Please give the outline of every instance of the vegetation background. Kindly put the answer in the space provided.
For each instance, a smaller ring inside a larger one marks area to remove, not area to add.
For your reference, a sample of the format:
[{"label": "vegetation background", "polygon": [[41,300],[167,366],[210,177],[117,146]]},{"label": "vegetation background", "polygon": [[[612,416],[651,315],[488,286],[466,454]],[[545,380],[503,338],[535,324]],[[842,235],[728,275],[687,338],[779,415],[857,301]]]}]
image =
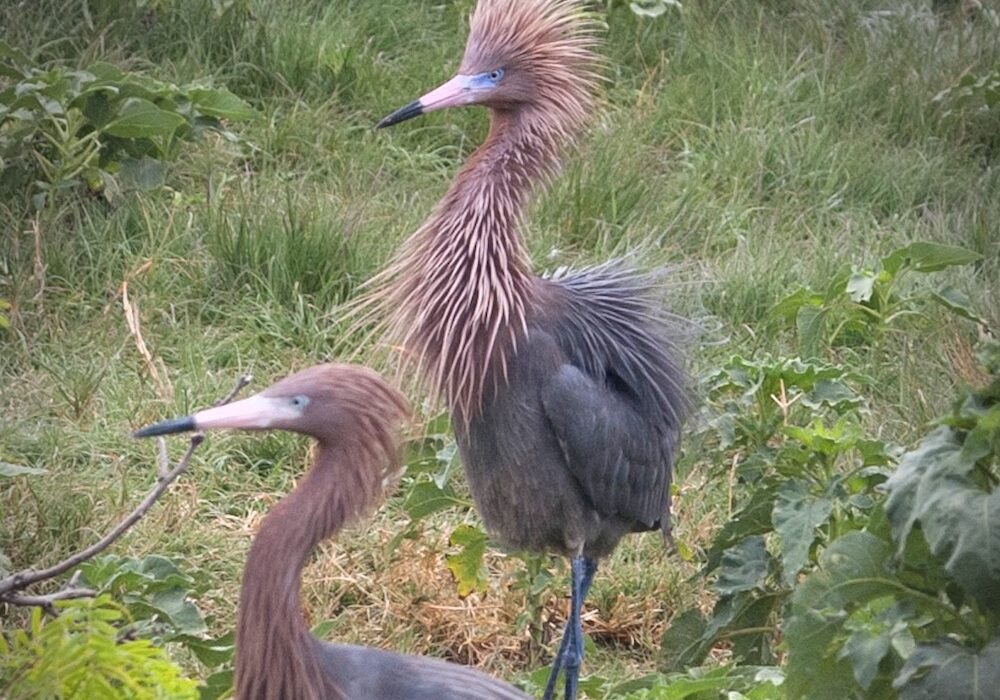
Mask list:
[{"label": "vegetation background", "polygon": [[[756,680],[773,689],[761,667],[787,668],[781,618],[800,577],[820,566],[824,545],[881,517],[882,481],[902,447],[913,448],[962,387],[983,387],[990,375],[975,359],[976,344],[1000,322],[1000,12],[992,3],[907,0],[702,0],[629,3],[594,3],[607,21],[608,83],[592,131],[530,214],[525,233],[538,269],[585,264],[628,252],[649,267],[673,266],[665,301],[704,327],[690,354],[704,404],[690,428],[674,491],[677,552],[667,553],[656,536],[629,537],[601,570],[586,610],[592,697],[717,697],[722,685],[681,686],[707,676],[647,676],[665,670],[752,660]],[[249,371],[259,386],[298,368],[354,351],[337,310],[421,222],[487,128],[482,110],[436,114],[386,133],[370,130],[376,119],[449,77],[460,59],[471,0],[73,0],[0,3],[0,209],[0,565],[8,569],[52,562],[93,541],[132,507],[156,475],[154,446],[128,437],[139,425],[206,406]],[[566,569],[560,561],[488,549],[458,470],[445,416],[424,404],[402,487],[375,518],[323,548],[305,575],[305,612],[327,638],[446,657],[528,685],[536,681],[566,615]],[[153,639],[191,679],[212,678],[204,696],[223,694],[241,567],[255,525],[309,463],[306,442],[291,436],[216,435],[201,446],[186,477],[86,577],[111,595],[108,617],[74,607],[74,619],[110,619],[109,634]],[[852,693],[893,698],[892,680],[912,648],[894,641],[860,677]],[[42,631],[42,617],[3,606],[4,643],[25,652]],[[754,625],[721,619],[718,603],[751,594],[772,601]],[[733,532],[765,476],[775,525]],[[794,554],[778,494],[798,493],[810,513]],[[749,585],[724,576],[748,562],[721,559],[735,545],[758,548]],[[860,466],[883,471],[828,498],[816,490]],[[19,670],[8,665],[0,676],[14,698]],[[996,631],[987,604],[971,628]],[[951,597],[957,619],[969,622],[969,601]],[[747,697],[771,697],[743,677]],[[157,696],[140,682],[125,697]],[[799,473],[781,467],[794,446]],[[996,484],[996,463],[986,467],[985,488]],[[737,645],[741,635],[758,641],[752,652]]]}]

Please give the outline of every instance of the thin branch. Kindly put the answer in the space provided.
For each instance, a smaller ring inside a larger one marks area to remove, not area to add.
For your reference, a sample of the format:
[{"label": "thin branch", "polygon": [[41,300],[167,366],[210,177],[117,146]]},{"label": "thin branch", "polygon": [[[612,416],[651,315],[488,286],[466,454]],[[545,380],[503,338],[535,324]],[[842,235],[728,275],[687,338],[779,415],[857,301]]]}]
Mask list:
[{"label": "thin branch", "polygon": [[228,395],[214,403],[213,407],[224,405],[232,402],[241,391],[253,381],[253,376],[249,374],[240,376],[232,390]]},{"label": "thin branch", "polygon": [[[23,569],[0,580],[0,600],[19,605],[41,605],[51,609],[51,601],[71,597],[81,597],[81,595],[67,596],[64,591],[46,596],[20,596],[13,593],[36,583],[59,576],[104,550],[114,542],[147,512],[177,478],[185,472],[195,451],[204,439],[203,433],[197,432],[191,438],[188,448],[179,461],[171,468],[167,456],[165,440],[159,437],[159,460],[157,480],[154,486],[137,506],[109,532],[97,542],[50,567],[41,570]],[[216,407],[231,402],[252,379],[248,374],[240,377],[230,394],[215,403]],[[86,589],[72,588],[67,590],[79,592]],[[77,579],[75,575],[71,583]]]},{"label": "thin branch", "polygon": [[2,598],[3,602],[15,605],[41,607],[52,615],[56,614],[54,603],[59,600],[63,600],[94,597],[98,592],[88,588],[71,588],[44,595],[21,595],[14,593],[7,594]]}]

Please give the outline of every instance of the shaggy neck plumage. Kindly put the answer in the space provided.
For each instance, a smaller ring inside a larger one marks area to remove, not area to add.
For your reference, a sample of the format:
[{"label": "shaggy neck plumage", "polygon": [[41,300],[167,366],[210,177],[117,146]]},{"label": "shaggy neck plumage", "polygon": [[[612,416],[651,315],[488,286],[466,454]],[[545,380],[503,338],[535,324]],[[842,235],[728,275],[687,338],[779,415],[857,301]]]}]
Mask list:
[{"label": "shaggy neck plumage", "polygon": [[479,409],[486,393],[505,379],[507,359],[524,330],[534,291],[534,279],[518,228],[534,184],[556,168],[558,133],[536,112],[525,110],[493,112],[488,138],[466,164],[427,222],[411,237],[388,273],[390,280],[386,300],[390,305],[392,334],[438,395],[444,396],[454,413],[467,420]]},{"label": "shaggy neck plumage", "polygon": [[311,636],[300,607],[300,576],[310,553],[319,542],[332,535],[361,512],[377,486],[364,477],[365,469],[340,470],[337,464],[350,463],[343,445],[335,448],[320,444],[314,466],[293,491],[266,516],[251,547],[244,573],[236,640],[236,699],[241,700],[336,700],[344,697],[334,682],[322,669],[314,650],[318,642]]}]

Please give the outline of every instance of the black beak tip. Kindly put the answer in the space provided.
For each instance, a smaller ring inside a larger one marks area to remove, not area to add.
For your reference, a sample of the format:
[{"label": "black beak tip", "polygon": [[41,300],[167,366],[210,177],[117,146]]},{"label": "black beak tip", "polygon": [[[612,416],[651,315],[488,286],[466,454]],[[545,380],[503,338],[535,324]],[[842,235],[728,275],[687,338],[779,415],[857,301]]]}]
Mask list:
[{"label": "black beak tip", "polygon": [[184,432],[190,432],[196,430],[194,418],[190,416],[186,416],[156,423],[142,428],[133,433],[133,438],[142,438],[166,435]]},{"label": "black beak tip", "polygon": [[418,116],[423,113],[423,106],[419,100],[415,100],[391,113],[376,124],[373,129],[380,129],[388,127]]}]

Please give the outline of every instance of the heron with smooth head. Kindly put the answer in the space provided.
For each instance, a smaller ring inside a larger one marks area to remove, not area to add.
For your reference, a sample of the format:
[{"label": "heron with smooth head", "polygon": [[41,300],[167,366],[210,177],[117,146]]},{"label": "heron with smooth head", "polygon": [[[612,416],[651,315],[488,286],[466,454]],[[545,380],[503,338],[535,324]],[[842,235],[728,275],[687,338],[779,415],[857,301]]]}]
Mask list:
[{"label": "heron with smooth head", "polygon": [[382,501],[386,487],[396,482],[400,466],[399,429],[410,413],[404,397],[373,371],[355,365],[325,364],[297,372],[252,397],[136,430],[135,437],[149,437],[188,431],[226,429],[291,431],[308,435],[317,441],[313,464],[291,493],[274,506],[263,520],[250,548],[243,576],[238,613],[235,660],[235,687],[237,700],[524,700],[529,696],[476,670],[440,660],[351,645],[324,643],[312,636],[300,608],[301,573],[314,547],[352,521],[357,521]]}]

